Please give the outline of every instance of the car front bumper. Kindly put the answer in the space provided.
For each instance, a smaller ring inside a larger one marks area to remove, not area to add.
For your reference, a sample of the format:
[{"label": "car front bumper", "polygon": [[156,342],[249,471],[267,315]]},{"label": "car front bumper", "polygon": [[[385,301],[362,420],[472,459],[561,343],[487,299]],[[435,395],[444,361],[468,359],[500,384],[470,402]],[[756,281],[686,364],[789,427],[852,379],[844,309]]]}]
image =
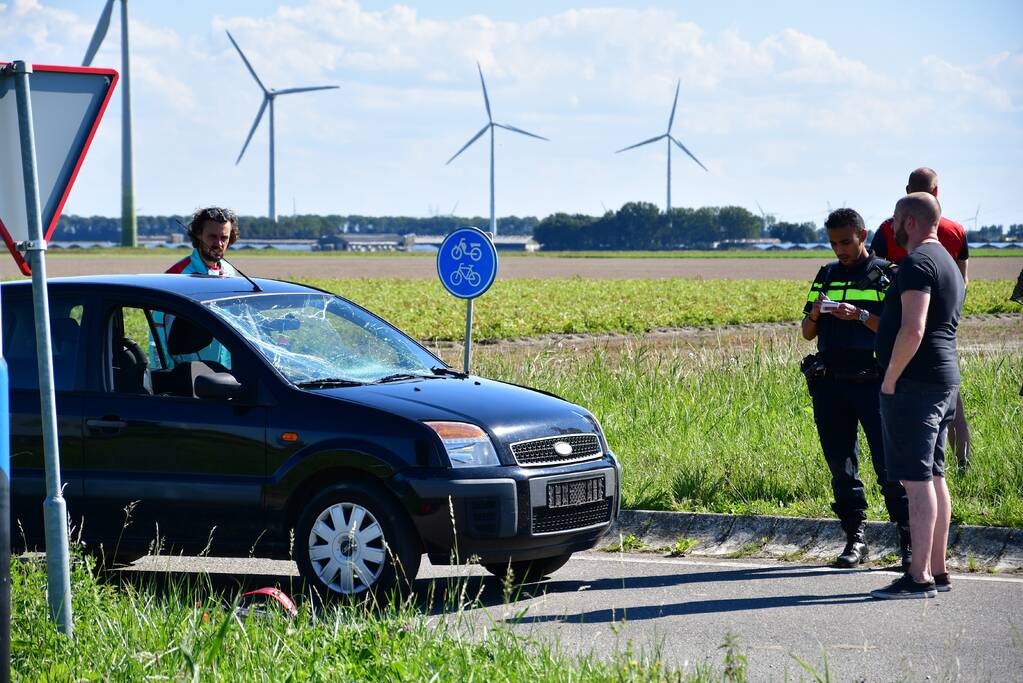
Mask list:
[{"label": "car front bumper", "polygon": [[[394,483],[406,487],[406,508],[423,541],[425,551],[433,563],[459,563],[477,559],[481,564],[543,558],[592,548],[617,517],[620,505],[621,469],[614,455],[605,455],[598,459],[567,465],[540,468],[502,467],[405,472]],[[591,488],[601,486],[602,497],[580,504],[550,504],[548,489],[553,484],[567,485],[586,480]]]}]

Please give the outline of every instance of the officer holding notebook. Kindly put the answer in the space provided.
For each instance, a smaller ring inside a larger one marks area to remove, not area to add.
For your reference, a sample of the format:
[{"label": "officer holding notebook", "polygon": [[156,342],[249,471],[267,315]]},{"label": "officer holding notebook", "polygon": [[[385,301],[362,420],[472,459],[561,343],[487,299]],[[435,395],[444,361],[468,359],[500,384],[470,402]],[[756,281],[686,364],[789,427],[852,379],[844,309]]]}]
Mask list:
[{"label": "officer holding notebook", "polygon": [[910,559],[908,504],[904,487],[897,481],[889,482],[886,478],[879,401],[881,375],[874,357],[874,339],[890,278],[889,263],[870,254],[865,246],[867,234],[862,217],[853,209],[844,208],[831,212],[825,224],[829,241],[838,260],[822,267],[815,278],[806,301],[801,329],[804,339],[817,341],[817,353],[808,355],[801,364],[811,394],[815,420],[825,460],[830,470],[834,502],[832,506],[846,535],[846,546],[835,562],[836,567],[851,568],[863,563],[868,553],[864,532],[868,504],[864,486],[858,474],[858,425],[862,427],[869,444],[873,466],[880,484],[890,519],[898,525],[903,564],[908,566]]}]

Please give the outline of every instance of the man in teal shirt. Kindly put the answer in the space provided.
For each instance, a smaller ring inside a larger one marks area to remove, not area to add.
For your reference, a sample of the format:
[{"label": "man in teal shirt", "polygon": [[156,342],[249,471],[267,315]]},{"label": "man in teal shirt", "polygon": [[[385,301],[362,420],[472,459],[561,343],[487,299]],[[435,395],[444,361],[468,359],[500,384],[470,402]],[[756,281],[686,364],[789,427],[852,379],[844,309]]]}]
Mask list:
[{"label": "man in teal shirt", "polygon": [[[227,249],[237,241],[239,233],[237,216],[232,210],[215,207],[207,207],[194,212],[188,228],[188,234],[194,248],[192,254],[169,267],[165,273],[180,274],[194,274],[224,277],[237,276],[237,272],[224,258]],[[168,358],[168,368],[173,367],[175,360],[214,360],[230,370],[230,353],[215,340],[210,346],[189,358]],[[155,312],[153,316],[158,335],[165,349],[168,332],[173,323],[173,316]],[[156,358],[155,343],[151,343],[150,358]]]}]

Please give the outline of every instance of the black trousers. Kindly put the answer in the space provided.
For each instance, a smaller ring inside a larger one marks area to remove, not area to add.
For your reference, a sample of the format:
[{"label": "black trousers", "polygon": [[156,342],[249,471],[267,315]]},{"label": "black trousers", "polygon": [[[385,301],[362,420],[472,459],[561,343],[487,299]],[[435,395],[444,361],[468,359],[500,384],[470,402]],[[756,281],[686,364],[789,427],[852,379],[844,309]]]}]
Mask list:
[{"label": "black trousers", "polygon": [[889,518],[901,527],[908,527],[908,501],[904,487],[899,481],[888,481],[886,477],[883,441],[879,403],[880,382],[856,383],[836,380],[830,376],[815,380],[811,388],[814,416],[823,453],[831,474],[831,484],[835,501],[832,507],[847,532],[855,531],[865,519],[868,505],[863,483],[858,475],[858,424],[862,426],[870,448],[872,463],[883,494]]}]

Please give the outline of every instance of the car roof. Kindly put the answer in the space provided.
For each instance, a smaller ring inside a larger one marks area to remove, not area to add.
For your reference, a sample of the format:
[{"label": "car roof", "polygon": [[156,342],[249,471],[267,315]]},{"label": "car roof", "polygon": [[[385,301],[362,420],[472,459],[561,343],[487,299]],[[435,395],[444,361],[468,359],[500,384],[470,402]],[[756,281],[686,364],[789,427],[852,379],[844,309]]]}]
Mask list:
[{"label": "car roof", "polygon": [[[199,302],[208,300],[253,293],[254,289],[252,283],[244,277],[226,277],[192,274],[108,274],[70,277],[47,278],[47,284],[50,291],[86,290],[99,291],[108,289],[131,290],[176,295]],[[264,293],[308,293],[320,290],[295,283],[261,278],[251,278]],[[28,290],[32,284],[29,280],[14,282],[6,282],[2,284],[5,294]]]}]

